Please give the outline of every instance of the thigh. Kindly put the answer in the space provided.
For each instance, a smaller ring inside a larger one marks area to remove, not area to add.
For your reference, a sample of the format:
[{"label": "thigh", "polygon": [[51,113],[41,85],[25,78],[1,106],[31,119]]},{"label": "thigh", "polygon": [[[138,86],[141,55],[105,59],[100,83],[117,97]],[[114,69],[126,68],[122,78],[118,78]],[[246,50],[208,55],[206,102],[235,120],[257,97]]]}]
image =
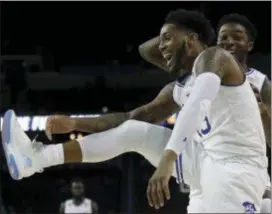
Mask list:
[{"label": "thigh", "polygon": [[202,151],[197,142],[192,141],[191,143],[188,143],[183,153],[182,154],[182,164],[183,162],[182,170],[185,183],[198,189],[200,189],[199,179],[200,177],[199,163],[201,160],[201,155]]},{"label": "thigh", "polygon": [[201,177],[201,185],[203,193],[203,202],[205,205],[205,213],[253,213],[260,212],[261,203],[262,195],[264,191],[265,187],[266,174],[265,170],[256,168],[252,166],[243,164],[233,163],[221,163],[212,161],[208,156],[203,163]]}]

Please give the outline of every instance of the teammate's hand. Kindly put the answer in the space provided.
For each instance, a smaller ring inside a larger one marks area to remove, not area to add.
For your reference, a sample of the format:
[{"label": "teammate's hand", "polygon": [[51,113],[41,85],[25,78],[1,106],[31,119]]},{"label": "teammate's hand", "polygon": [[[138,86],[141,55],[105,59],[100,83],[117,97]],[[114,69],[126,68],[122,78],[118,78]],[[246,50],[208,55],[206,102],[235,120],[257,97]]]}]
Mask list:
[{"label": "teammate's hand", "polygon": [[47,119],[45,132],[49,140],[52,140],[52,134],[61,134],[68,133],[74,130],[75,130],[75,121],[74,119],[67,116],[57,115],[53,115],[55,116],[52,116]]},{"label": "teammate's hand", "polygon": [[170,199],[169,182],[169,180],[172,174],[173,170],[174,162],[176,158],[176,154],[174,158],[169,158],[168,153],[168,151],[165,151],[164,155],[160,162],[160,163],[152,177],[150,178],[147,189],[147,194],[148,202],[151,207],[155,207],[157,209],[164,206],[164,202],[165,198],[168,200]]},{"label": "teammate's hand", "polygon": [[251,86],[253,90],[254,93],[259,105],[260,113],[263,114],[266,110],[265,106],[262,101],[261,96],[258,90],[255,86],[251,84]]}]

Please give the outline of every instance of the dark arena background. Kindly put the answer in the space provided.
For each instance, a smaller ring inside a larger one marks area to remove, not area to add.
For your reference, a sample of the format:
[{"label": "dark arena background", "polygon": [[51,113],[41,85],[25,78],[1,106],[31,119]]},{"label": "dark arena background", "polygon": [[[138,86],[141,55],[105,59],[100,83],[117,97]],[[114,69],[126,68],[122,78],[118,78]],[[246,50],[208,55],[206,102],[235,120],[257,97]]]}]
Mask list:
[{"label": "dark arena background", "polygon": [[[138,48],[140,44],[157,35],[167,13],[178,8],[200,10],[211,20],[214,29],[222,16],[231,13],[239,13],[248,17],[250,21],[254,23],[258,31],[258,36],[253,50],[248,59],[249,66],[260,70],[270,78],[271,66],[271,2],[230,2],[1,2],[1,71],[0,75],[1,87],[0,97],[1,117],[7,109],[15,109],[23,128],[31,138],[38,134],[37,140],[50,144],[44,133],[46,116],[57,113],[69,115],[86,116],[93,116],[111,112],[121,112],[131,110],[152,100],[164,85],[171,81],[168,74],[146,62],[139,55]],[[170,183],[172,198],[162,210],[156,210],[149,208],[145,194],[148,180],[155,170],[140,154],[128,153],[106,162],[95,164],[69,164],[46,169],[43,173],[18,181],[12,180],[7,170],[6,162],[1,146],[1,201],[3,212],[10,213],[57,213],[61,202],[71,197],[70,188],[70,182],[75,176],[84,179],[86,196],[96,201],[100,209],[99,213],[115,214],[124,213],[130,214],[165,213],[177,214],[186,213],[186,207],[188,203],[188,195],[180,192],[173,178]],[[74,132],[66,135],[54,136],[53,143],[84,137],[85,133]],[[166,121],[162,125],[172,128],[175,121],[175,114]],[[270,158],[270,148],[267,154]]]}]

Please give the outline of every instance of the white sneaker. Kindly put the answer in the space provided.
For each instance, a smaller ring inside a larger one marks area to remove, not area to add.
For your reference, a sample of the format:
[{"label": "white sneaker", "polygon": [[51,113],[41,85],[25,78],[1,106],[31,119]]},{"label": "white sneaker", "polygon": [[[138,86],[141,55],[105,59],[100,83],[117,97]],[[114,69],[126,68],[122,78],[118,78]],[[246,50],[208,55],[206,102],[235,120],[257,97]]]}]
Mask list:
[{"label": "white sneaker", "polygon": [[[41,172],[42,168],[38,160],[37,155],[38,153],[37,148],[38,148],[35,142],[33,143],[25,133],[18,122],[14,110],[8,110],[4,116],[2,128],[2,141],[3,147],[7,161],[7,163],[11,177],[16,180],[20,180],[24,177],[28,177],[32,175],[37,172]],[[41,148],[41,146],[38,147]]]}]

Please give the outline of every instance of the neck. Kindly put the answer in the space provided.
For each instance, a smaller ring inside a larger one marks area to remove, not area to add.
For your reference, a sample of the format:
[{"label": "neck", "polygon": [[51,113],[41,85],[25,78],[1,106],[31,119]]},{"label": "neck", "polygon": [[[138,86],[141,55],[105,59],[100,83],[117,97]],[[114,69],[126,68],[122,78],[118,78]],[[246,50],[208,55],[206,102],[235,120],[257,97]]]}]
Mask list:
[{"label": "neck", "polygon": [[247,57],[245,57],[241,60],[238,60],[238,61],[240,65],[240,67],[241,65],[244,70],[244,72],[247,72],[248,67],[246,61],[247,63]]},{"label": "neck", "polygon": [[77,197],[79,198],[75,198],[73,199],[74,203],[76,203],[77,204],[82,202],[83,201],[83,197]]},{"label": "neck", "polygon": [[247,66],[246,59],[241,62],[240,63],[244,69],[245,71],[246,72],[248,68]]}]

